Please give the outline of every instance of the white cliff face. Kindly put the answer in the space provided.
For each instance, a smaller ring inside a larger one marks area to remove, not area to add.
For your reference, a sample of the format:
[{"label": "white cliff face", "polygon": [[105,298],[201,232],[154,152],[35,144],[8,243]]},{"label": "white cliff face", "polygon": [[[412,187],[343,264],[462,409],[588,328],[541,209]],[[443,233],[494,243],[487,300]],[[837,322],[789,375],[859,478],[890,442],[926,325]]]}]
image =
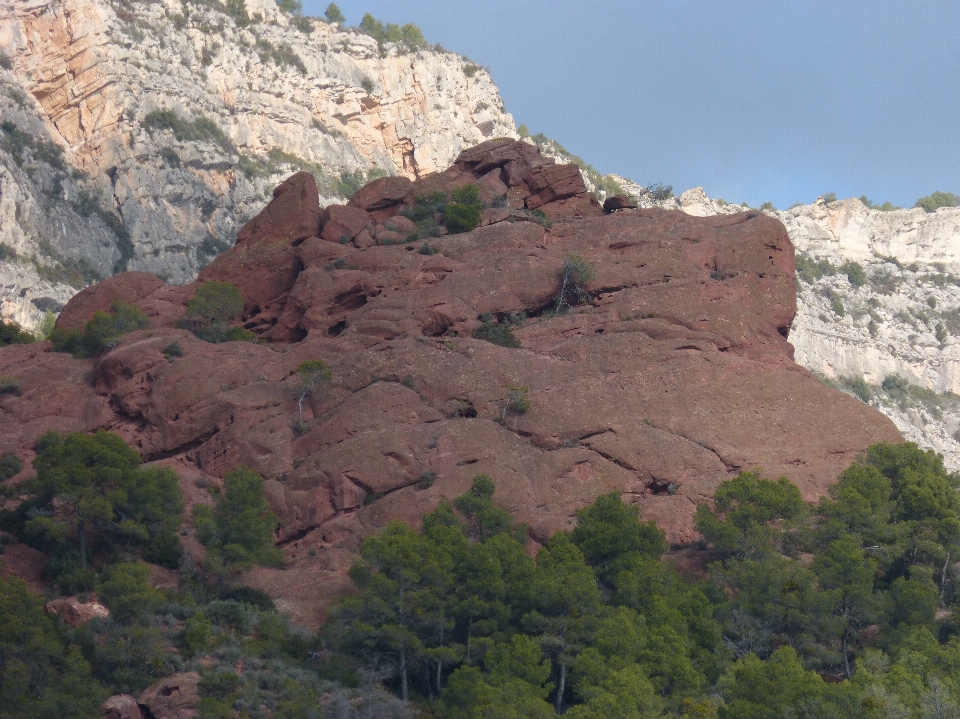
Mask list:
[{"label": "white cliff face", "polygon": [[[253,20],[247,25],[206,3],[171,0],[146,4],[127,0],[14,0],[0,4],[0,50],[12,66],[1,74],[0,117],[31,138],[63,148],[66,169],[61,180],[41,178],[55,169],[32,154],[18,162],[0,146],[0,242],[16,251],[19,262],[0,257],[0,299],[3,316],[32,327],[41,317],[25,305],[40,286],[24,257],[57,267],[57,258],[84,260],[99,277],[125,268],[152,271],[174,282],[188,282],[211,257],[232,244],[238,228],[261,207],[275,185],[298,168],[313,171],[328,204],[344,193],[338,182],[343,171],[421,176],[447,168],[461,150],[494,136],[516,137],[515,127],[488,73],[451,52],[413,51],[391,43],[382,48],[371,37],[316,20],[295,19],[278,10],[273,0],[247,0],[247,11]],[[63,299],[75,291],[62,282],[42,290]],[[44,222],[25,222],[23,209],[33,202]],[[42,225],[71,212],[79,218],[63,216],[59,233]]]}]

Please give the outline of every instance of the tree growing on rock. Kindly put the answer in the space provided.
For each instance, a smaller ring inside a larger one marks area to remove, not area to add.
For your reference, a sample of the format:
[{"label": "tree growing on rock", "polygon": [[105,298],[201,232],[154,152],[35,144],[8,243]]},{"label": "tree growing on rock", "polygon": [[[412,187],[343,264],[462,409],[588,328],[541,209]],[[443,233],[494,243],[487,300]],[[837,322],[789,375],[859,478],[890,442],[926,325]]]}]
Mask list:
[{"label": "tree growing on rock", "polygon": [[298,380],[298,401],[299,427],[303,427],[303,403],[307,396],[311,394],[315,388],[332,379],[332,373],[327,363],[321,360],[309,360],[304,362],[297,368]]},{"label": "tree growing on rock", "polygon": [[594,278],[594,267],[580,255],[573,254],[566,257],[560,271],[560,286],[556,302],[555,312],[561,314],[571,309],[575,305],[583,303],[590,298],[584,287]]},{"label": "tree growing on rock", "polygon": [[330,3],[324,11],[324,16],[328,23],[344,23],[346,20],[340,8],[334,3]]}]

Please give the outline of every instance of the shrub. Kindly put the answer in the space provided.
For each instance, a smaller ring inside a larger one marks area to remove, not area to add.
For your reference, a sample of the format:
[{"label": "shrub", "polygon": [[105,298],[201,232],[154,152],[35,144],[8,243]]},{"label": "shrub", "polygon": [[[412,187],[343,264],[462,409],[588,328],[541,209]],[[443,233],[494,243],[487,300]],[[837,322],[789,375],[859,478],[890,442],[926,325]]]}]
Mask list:
[{"label": "shrub", "polygon": [[9,394],[19,395],[23,385],[23,380],[19,378],[7,376],[0,376],[0,395]]},{"label": "shrub", "polygon": [[122,563],[110,567],[105,571],[106,578],[98,587],[99,596],[118,619],[129,620],[135,617],[152,612],[161,601],[162,595],[149,584],[150,568],[146,564],[134,563]]},{"label": "shrub", "polygon": [[361,20],[360,29],[378,42],[382,53],[384,44],[388,42],[395,43],[402,43],[408,50],[415,51],[423,48],[427,45],[421,30],[417,25],[410,23],[401,26],[391,23],[384,24],[369,13],[366,13]]},{"label": "shrub", "polygon": [[841,266],[840,271],[846,274],[849,282],[854,288],[858,288],[866,284],[867,280],[866,274],[863,268],[859,263],[848,261]]},{"label": "shrub", "polygon": [[477,72],[481,69],[479,66],[473,63],[468,62],[463,65],[463,69],[464,75],[470,78],[474,77]]},{"label": "shrub", "polygon": [[194,297],[187,304],[187,317],[180,322],[181,327],[190,331],[198,338],[208,342],[215,343],[231,341],[256,341],[256,334],[240,327],[233,327],[228,324],[238,318],[243,311],[245,302],[239,288],[229,282],[210,281],[201,286]]},{"label": "shrub", "polygon": [[796,272],[798,277],[807,284],[811,284],[825,276],[831,276],[836,274],[837,270],[835,266],[827,259],[817,260],[804,254],[797,253],[796,256]]},{"label": "shrub", "polygon": [[584,287],[592,280],[594,273],[593,266],[580,255],[568,255],[565,259],[560,271],[560,287],[557,298],[555,312],[562,313],[566,309],[586,301],[589,297]]},{"label": "shrub", "polygon": [[28,344],[34,342],[34,337],[29,333],[25,331],[17,324],[13,322],[6,322],[0,319],[0,347],[15,344]]},{"label": "shrub", "polygon": [[960,196],[948,192],[936,191],[929,196],[918,199],[914,206],[924,209],[926,212],[931,213],[942,207],[954,207],[960,205]]},{"label": "shrub", "polygon": [[15,476],[23,469],[23,462],[17,455],[8,452],[0,456],[0,483]]},{"label": "shrub", "polygon": [[166,356],[171,357],[181,357],[185,354],[181,346],[178,342],[175,341],[170,343],[164,348],[163,352]]},{"label": "shrub", "polygon": [[173,110],[156,110],[147,114],[142,122],[142,126],[149,132],[156,130],[170,130],[176,139],[180,141],[210,141],[229,153],[235,152],[235,148],[230,140],[220,127],[213,121],[201,115],[192,121],[183,118]]},{"label": "shrub", "polygon": [[54,351],[70,353],[79,358],[94,356],[115,345],[123,334],[134,331],[148,328],[151,324],[145,313],[139,307],[118,301],[111,304],[111,312],[96,311],[82,333],[75,329],[55,328],[50,335]]},{"label": "shrub", "polygon": [[514,335],[510,323],[500,323],[491,320],[476,328],[472,333],[472,338],[486,341],[502,347],[513,348],[521,348],[521,343]]},{"label": "shrub", "polygon": [[529,388],[527,387],[508,385],[508,393],[502,409],[500,419],[501,423],[505,420],[508,413],[520,414],[524,414],[530,409],[531,405],[529,398]]},{"label": "shrub", "polygon": [[416,485],[419,490],[424,490],[428,489],[434,485],[436,478],[436,473],[432,471],[424,471],[421,475]]},{"label": "shrub", "polygon": [[472,231],[480,224],[480,214],[483,206],[480,200],[480,187],[473,183],[469,183],[451,192],[452,202],[446,205],[444,212],[444,224],[450,233],[454,234]]},{"label": "shrub", "polygon": [[363,90],[369,95],[373,93],[374,89],[374,84],[372,80],[368,77],[364,76],[360,83]]}]

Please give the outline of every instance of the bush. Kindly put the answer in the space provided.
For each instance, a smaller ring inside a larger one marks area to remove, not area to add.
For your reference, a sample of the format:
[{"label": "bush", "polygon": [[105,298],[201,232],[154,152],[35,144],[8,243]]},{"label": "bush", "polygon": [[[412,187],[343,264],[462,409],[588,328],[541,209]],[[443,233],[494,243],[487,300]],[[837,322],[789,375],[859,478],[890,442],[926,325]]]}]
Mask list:
[{"label": "bush", "polygon": [[8,452],[0,456],[0,483],[15,476],[23,469],[23,462],[17,455]]},{"label": "bush", "polygon": [[33,342],[35,338],[29,333],[24,330],[17,324],[13,322],[6,322],[0,319],[0,347],[15,344],[28,344]]},{"label": "bush", "polygon": [[207,141],[212,142],[228,153],[235,153],[235,147],[228,137],[216,123],[202,115],[191,121],[184,118],[174,111],[170,110],[156,110],[147,114],[142,122],[142,126],[149,132],[156,130],[170,130],[178,141]]},{"label": "bush", "polygon": [[811,284],[825,276],[831,276],[836,274],[837,270],[835,266],[827,259],[817,260],[806,255],[797,253],[796,258],[796,272],[798,277],[807,284]]},{"label": "bush", "polygon": [[914,206],[924,209],[927,213],[934,213],[938,208],[945,207],[954,207],[960,205],[960,196],[947,192],[937,191],[928,196],[918,199]]},{"label": "bush", "polygon": [[239,288],[229,282],[210,281],[202,285],[194,296],[187,304],[187,317],[180,321],[180,327],[188,330],[201,340],[213,343],[233,341],[256,341],[255,333],[228,324],[236,319],[242,314],[245,303]]},{"label": "bush", "polygon": [[181,346],[178,342],[174,341],[166,346],[163,350],[164,354],[169,357],[180,357],[184,356],[184,352]]},{"label": "bush", "polygon": [[859,263],[848,261],[841,266],[840,271],[846,274],[849,282],[854,288],[858,288],[866,284],[867,280],[866,274],[863,268]]},{"label": "bush", "polygon": [[148,328],[151,322],[142,310],[136,306],[117,301],[111,304],[111,313],[96,311],[82,334],[78,330],[57,328],[50,335],[54,351],[70,353],[79,358],[94,356],[115,345],[123,334]]},{"label": "bush", "polygon": [[593,266],[580,255],[569,255],[565,259],[560,272],[560,286],[555,309],[556,313],[562,313],[565,308],[570,308],[574,305],[584,303],[589,297],[584,287],[592,280],[594,273]]},{"label": "bush", "polygon": [[489,321],[472,331],[472,338],[486,341],[502,347],[511,348],[520,348],[522,343],[513,335],[512,326],[508,323],[499,323],[495,321]]},{"label": "bush", "polygon": [[369,13],[366,13],[361,20],[360,29],[365,33],[376,40],[382,51],[385,43],[402,43],[408,50],[415,51],[423,48],[427,45],[421,30],[417,25],[410,23],[401,26],[391,23],[384,24]]},{"label": "bush", "polygon": [[0,395],[9,394],[19,395],[23,385],[23,380],[16,377],[0,376]]},{"label": "bush", "polygon": [[446,205],[444,212],[444,224],[450,233],[454,234],[472,231],[480,224],[480,214],[483,206],[480,200],[480,188],[475,184],[469,183],[451,192],[452,202]]}]

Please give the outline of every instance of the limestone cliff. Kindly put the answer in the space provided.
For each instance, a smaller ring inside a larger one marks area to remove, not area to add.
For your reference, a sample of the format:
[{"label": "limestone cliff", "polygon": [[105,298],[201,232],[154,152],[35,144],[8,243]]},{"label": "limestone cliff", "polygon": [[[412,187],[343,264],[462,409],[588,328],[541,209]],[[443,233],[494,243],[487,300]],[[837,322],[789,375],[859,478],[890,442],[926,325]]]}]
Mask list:
[{"label": "limestone cliff", "polygon": [[517,136],[489,74],[456,54],[438,49],[413,51],[401,44],[381,44],[358,31],[280,12],[273,0],[248,0],[244,16],[213,0],[146,2],[123,0],[14,0],[0,5],[0,117],[0,243],[0,313],[32,328],[48,306],[55,310],[80,286],[123,269],[150,270],[178,284],[193,279],[201,267],[232,244],[238,228],[262,206],[279,180],[300,168],[317,175],[324,205],[343,194],[342,171],[357,185],[373,173],[416,178],[447,167],[462,149],[491,136]]}]

